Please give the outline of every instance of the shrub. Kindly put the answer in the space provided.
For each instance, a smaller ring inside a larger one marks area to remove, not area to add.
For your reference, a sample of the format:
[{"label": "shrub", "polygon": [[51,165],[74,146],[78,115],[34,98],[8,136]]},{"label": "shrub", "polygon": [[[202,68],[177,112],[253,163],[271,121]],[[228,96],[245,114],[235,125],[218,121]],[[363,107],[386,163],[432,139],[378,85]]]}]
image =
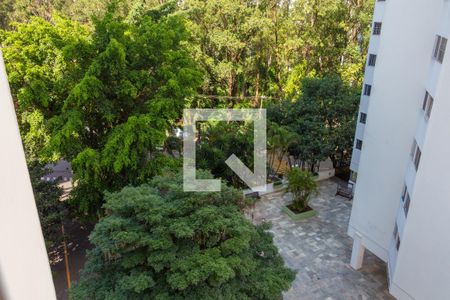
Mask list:
[{"label": "shrub", "polygon": [[292,207],[301,212],[305,210],[308,206],[309,200],[311,195],[317,191],[317,185],[312,174],[308,171],[304,171],[298,168],[294,168],[288,172],[288,189],[293,195],[293,200]]}]

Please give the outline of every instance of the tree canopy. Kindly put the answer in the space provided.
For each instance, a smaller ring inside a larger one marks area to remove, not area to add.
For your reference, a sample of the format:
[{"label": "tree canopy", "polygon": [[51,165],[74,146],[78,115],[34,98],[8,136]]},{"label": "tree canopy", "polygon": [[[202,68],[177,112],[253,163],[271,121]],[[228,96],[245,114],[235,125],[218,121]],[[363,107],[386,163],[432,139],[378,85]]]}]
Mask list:
[{"label": "tree canopy", "polygon": [[202,75],[183,44],[188,37],[182,17],[162,15],[157,19],[143,14],[139,22],[127,22],[124,17],[116,16],[113,11],[97,22],[92,32],[76,22],[57,17],[51,22],[35,17],[30,23],[18,24],[15,30],[2,32],[2,43],[12,88],[19,104],[19,111],[24,117],[25,122],[24,139],[33,141],[26,146],[30,150],[34,147],[42,159],[59,156],[71,161],[77,185],[72,195],[79,201],[78,208],[85,212],[94,213],[101,206],[101,193],[105,190],[116,190],[130,183],[136,184],[159,172],[171,160],[157,152],[157,147],[162,146],[166,137],[166,132],[181,115],[186,97],[193,95],[201,80]]},{"label": "tree canopy", "polygon": [[253,159],[253,123],[241,122],[218,122],[216,123],[206,123],[200,124],[201,128],[196,148],[197,167],[210,170],[213,175],[223,179],[234,186],[242,188],[246,186],[244,182],[229,168],[225,161],[233,154],[239,157],[248,168],[253,169],[254,160]]},{"label": "tree canopy", "polygon": [[[125,17],[132,18],[142,12],[163,4],[174,8],[173,13],[182,15],[188,20],[187,29],[192,35],[190,42],[190,51],[197,62],[203,67],[206,75],[203,80],[202,93],[209,95],[227,95],[257,103],[262,96],[276,99],[299,96],[302,77],[338,73],[348,84],[357,85],[361,83],[365,54],[367,49],[373,1],[365,0],[352,1],[336,0],[306,0],[288,1],[282,0],[246,1],[222,0],[211,1],[203,0],[189,0],[177,2],[173,0],[116,0],[116,14]],[[12,21],[26,22],[32,16],[38,16],[50,21],[54,12],[89,26],[95,26],[94,19],[103,17],[108,11],[108,0],[80,0],[76,1],[54,0],[45,1],[45,5],[36,0],[5,0],[0,7],[0,16],[4,15],[2,27],[7,28]]]},{"label": "tree canopy", "polygon": [[335,168],[347,165],[350,157],[358,104],[359,91],[343,82],[341,78],[335,75],[331,75],[321,78],[305,78],[302,82],[301,96],[295,101],[286,101],[268,106],[268,116],[269,120],[287,128],[297,134],[295,139],[291,139],[288,148],[289,154],[299,161],[298,165],[305,166],[307,163],[313,173],[318,163],[330,157]]},{"label": "tree canopy", "polygon": [[44,166],[34,163],[28,167],[29,169],[31,182],[33,189],[34,197],[36,204],[47,249],[56,246],[61,239],[61,225],[66,214],[64,204],[60,200],[62,193],[62,189],[58,187],[56,183],[51,181],[45,181],[41,179],[50,170],[46,170]]},{"label": "tree canopy", "polygon": [[[266,227],[255,227],[243,216],[241,209],[246,205],[241,192],[222,184],[222,192],[208,192],[198,193],[182,192],[182,175],[168,174],[156,177],[150,183],[135,187],[127,187],[117,193],[107,194],[105,206],[108,215],[99,221],[89,238],[95,247],[88,254],[88,259],[81,277],[81,281],[74,287],[72,295],[74,299],[250,299],[281,299],[281,292],[287,289],[294,278],[294,273],[285,267],[276,247],[272,244],[272,236],[265,231]],[[206,173],[198,172],[200,178],[211,177]]]},{"label": "tree canopy", "polygon": [[[369,33],[372,1],[316,0],[280,1],[188,0],[184,1],[148,0],[87,1],[48,0],[43,7],[38,0],[7,0],[0,4],[1,31],[0,38],[26,150],[29,161],[51,162],[61,157],[71,162],[77,184],[71,195],[72,202],[78,211],[91,217],[98,217],[105,190],[116,191],[129,184],[139,185],[166,168],[177,168],[182,151],[178,141],[170,138],[174,127],[179,127],[182,108],[230,108],[267,107],[272,127],[269,138],[272,159],[288,153],[314,172],[319,161],[331,157],[335,168],[348,164],[352,143],[357,102],[355,95],[361,84]],[[246,126],[234,125],[228,129],[218,123],[206,128],[198,144],[200,165],[238,187],[242,184],[222,162],[233,152],[240,155],[248,166],[252,166],[251,134]]]}]

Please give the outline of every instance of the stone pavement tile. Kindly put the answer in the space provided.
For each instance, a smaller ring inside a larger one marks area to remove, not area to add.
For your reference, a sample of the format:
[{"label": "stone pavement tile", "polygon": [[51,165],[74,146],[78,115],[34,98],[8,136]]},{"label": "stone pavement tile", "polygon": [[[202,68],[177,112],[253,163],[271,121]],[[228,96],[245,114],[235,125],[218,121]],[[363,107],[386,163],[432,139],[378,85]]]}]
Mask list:
[{"label": "stone pavement tile", "polygon": [[291,201],[291,194],[279,192],[263,196],[261,200],[257,202],[253,211],[253,223],[258,224],[265,222],[270,223],[273,227],[269,230],[274,236],[274,241],[285,261],[286,265],[297,272],[297,276],[290,289],[284,293],[284,300],[312,300],[321,299],[334,300],[393,299],[387,291],[386,264],[366,250],[364,265],[362,269],[358,271],[353,270],[349,265],[352,245],[352,240],[346,233],[351,210],[351,201],[335,195],[337,184],[330,179],[319,183],[319,193],[311,199],[310,205],[318,212],[317,216],[302,221],[293,221],[282,212],[282,207]]}]

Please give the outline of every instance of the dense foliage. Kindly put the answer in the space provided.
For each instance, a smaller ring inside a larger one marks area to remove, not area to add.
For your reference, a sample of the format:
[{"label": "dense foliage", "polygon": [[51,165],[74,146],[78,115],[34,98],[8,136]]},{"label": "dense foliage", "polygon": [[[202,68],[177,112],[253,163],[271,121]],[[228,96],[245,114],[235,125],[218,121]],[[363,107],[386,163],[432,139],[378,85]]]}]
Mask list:
[{"label": "dense foliage", "polygon": [[296,210],[296,211],[301,212],[307,209],[308,205],[311,195],[317,191],[317,184],[314,178],[310,172],[302,170],[298,168],[294,168],[289,171],[288,176],[289,183],[288,184],[288,190],[292,193],[293,197],[293,202],[290,206]]},{"label": "dense foliage", "polygon": [[319,162],[331,157],[334,167],[341,167],[349,164],[352,146],[358,103],[359,91],[347,85],[337,76],[326,76],[322,78],[305,78],[302,83],[301,96],[294,101],[285,101],[268,107],[268,116],[269,120],[284,127],[291,132],[296,133],[296,138],[288,139],[288,153],[294,157],[296,161],[291,164],[303,167],[309,166],[311,172],[315,172]]},{"label": "dense foliage", "polygon": [[[268,158],[271,175],[278,173],[282,161],[288,156],[290,165],[316,172],[321,161],[331,157],[335,168],[348,166],[354,132],[358,97],[367,49],[373,0],[214,0],[76,0],[0,0],[0,40],[29,164],[52,162],[61,157],[71,162],[76,184],[70,196],[74,211],[92,219],[101,219],[90,237],[95,247],[91,252],[81,280],[73,291],[74,299],[278,299],[293,279],[293,273],[285,268],[270,235],[247,221],[240,210],[245,205],[239,192],[224,185],[221,193],[183,193],[180,175],[159,176],[163,170],[179,169],[183,150],[181,140],[172,133],[180,126],[182,108],[231,108],[266,107],[268,112]],[[197,164],[236,187],[245,186],[224,162],[232,154],[236,154],[249,168],[253,168],[253,125],[242,122],[198,124]],[[62,218],[59,199],[60,192],[53,184],[41,181],[42,167],[32,167],[31,174],[38,208],[46,239],[52,244]],[[296,169],[289,174],[296,205],[303,209],[312,188],[311,174]]]},{"label": "dense foliage", "polygon": [[[88,259],[80,281],[75,287],[72,295],[74,299],[234,299],[281,299],[281,292],[287,289],[294,278],[294,273],[285,267],[277,249],[273,244],[271,235],[264,231],[264,227],[255,227],[244,216],[241,211],[245,204],[241,191],[222,185],[222,192],[210,193],[191,193],[182,191],[182,175],[169,174],[162,177],[155,177],[150,183],[136,187],[127,187],[115,194],[107,194],[105,208],[108,215],[100,220],[90,237],[95,248],[89,252]],[[199,177],[206,178],[207,174],[199,172]]]},{"label": "dense foliage", "polygon": [[[216,98],[217,102],[231,105],[245,100],[257,105],[265,96],[277,99],[299,96],[301,81],[305,76],[311,76],[337,73],[348,83],[354,85],[360,84],[367,47],[373,2],[369,0],[304,0],[290,1],[282,0],[246,1],[222,0],[211,1],[203,0],[189,0],[177,2],[173,0],[117,0],[117,14],[124,17],[133,17],[144,11],[163,3],[173,5],[188,21],[188,29],[192,35],[190,46],[193,55],[206,72],[206,76],[203,81],[202,93],[208,95],[229,96],[237,98]],[[79,0],[75,1],[57,0],[5,0],[0,6],[1,27],[8,28],[12,21],[26,22],[33,16],[38,16],[50,21],[54,12],[94,27],[93,16],[105,16],[110,0]]]},{"label": "dense foliage", "polygon": [[301,82],[304,77],[337,73],[350,85],[360,85],[367,45],[373,1],[315,0],[300,0],[296,1],[274,0],[257,1],[249,0],[240,1],[228,0],[209,1],[205,0],[188,0],[180,2],[190,22],[188,26],[193,36],[193,52],[196,60],[207,70],[202,92],[209,95],[223,95],[234,98],[220,98],[232,105],[236,102],[249,101],[257,105],[265,98],[280,99],[299,96]]},{"label": "dense foliage", "polygon": [[63,191],[58,187],[56,183],[51,181],[44,181],[40,179],[49,172],[41,165],[35,163],[29,166],[30,177],[33,189],[35,201],[39,216],[43,233],[47,248],[50,248],[56,245],[61,239],[61,225],[66,214],[64,205],[60,200]]},{"label": "dense foliage", "polygon": [[210,170],[215,177],[219,177],[236,187],[246,187],[245,183],[229,168],[225,161],[233,154],[239,157],[246,166],[253,170],[253,123],[239,122],[219,122],[215,124],[211,123],[204,123],[200,125],[200,133],[196,148],[197,167]]},{"label": "dense foliage", "polygon": [[1,38],[11,86],[19,105],[19,112],[24,117],[23,132],[25,143],[29,153],[47,161],[59,155],[71,161],[77,183],[72,195],[80,211],[92,215],[100,208],[103,190],[116,190],[130,183],[136,184],[157,173],[164,167],[173,165],[169,158],[159,153],[158,147],[163,146],[167,131],[181,115],[185,99],[194,93],[201,80],[201,75],[183,44],[188,35],[181,17],[159,15],[156,19],[151,16],[142,15],[138,22],[128,22],[124,18],[113,15],[113,11],[97,22],[93,32],[73,21],[58,17],[51,22],[35,17],[30,23],[16,25],[15,30],[1,33]]},{"label": "dense foliage", "polygon": [[[0,38],[14,96],[21,119],[21,130],[29,160],[52,161],[61,156],[71,161],[78,184],[72,195],[80,212],[92,215],[99,211],[103,190],[117,190],[127,184],[139,184],[165,167],[177,164],[155,150],[164,149],[173,154],[165,140],[177,120],[183,107],[249,107],[270,105],[268,109],[273,124],[269,144],[271,155],[280,157],[287,152],[298,160],[294,164],[308,166],[314,172],[319,161],[330,157],[336,167],[348,164],[356,109],[355,93],[361,82],[370,25],[371,1],[315,0],[283,1],[279,0],[251,1],[217,0],[157,1],[149,0],[45,1],[45,5],[35,0],[7,0],[0,5],[1,26],[9,30],[0,32]],[[236,144],[233,134],[214,139],[223,127],[208,127],[210,136],[199,140],[218,141],[209,145],[198,144],[206,156],[201,165],[237,185],[241,184],[223,169],[224,163],[211,161],[212,154],[227,157],[232,149],[223,146]],[[250,153],[244,140],[239,143],[244,156]],[[239,133],[247,130],[240,125],[234,127]],[[199,72],[195,62],[203,69],[204,76]],[[244,157],[249,166],[253,158]],[[286,134],[297,137],[286,139]],[[272,118],[277,114],[284,118]]]}]

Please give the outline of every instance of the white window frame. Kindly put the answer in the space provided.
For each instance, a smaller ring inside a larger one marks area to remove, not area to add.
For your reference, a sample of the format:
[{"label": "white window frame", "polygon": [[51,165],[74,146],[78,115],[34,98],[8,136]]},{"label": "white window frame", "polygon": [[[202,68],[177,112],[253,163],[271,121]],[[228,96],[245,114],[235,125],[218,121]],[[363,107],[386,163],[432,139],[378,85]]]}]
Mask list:
[{"label": "white window frame", "polygon": [[368,84],[364,84],[364,89],[363,94],[366,96],[371,96],[372,86],[373,85]]},{"label": "white window frame", "polygon": [[403,206],[404,214],[405,212],[405,216],[406,218],[408,214],[411,201],[411,198],[408,192],[407,191]]},{"label": "white window frame", "polygon": [[434,101],[434,99],[426,90],[426,93],[423,102],[422,109],[424,112],[424,119],[428,121],[431,115],[431,113]]},{"label": "white window frame", "polygon": [[365,124],[366,124],[367,118],[367,114],[363,112],[360,112],[360,123]]},{"label": "white window frame", "polygon": [[363,142],[362,140],[358,139],[356,139],[355,146],[356,149],[358,150],[362,150]]},{"label": "white window frame", "polygon": [[444,58],[446,50],[446,47],[448,42],[447,38],[445,38],[439,35],[437,35],[436,38],[435,47],[433,53],[433,58],[437,61],[441,63],[443,63]]},{"label": "white window frame", "polygon": [[419,167],[422,154],[421,150],[418,145],[416,141],[417,140],[414,140],[411,153],[412,161],[416,170],[417,171]]},{"label": "white window frame", "polygon": [[369,54],[368,62],[368,66],[373,66],[371,67],[375,66],[376,62],[377,56],[376,54]]},{"label": "white window frame", "polygon": [[373,32],[372,30],[373,35],[379,35],[381,34],[382,26],[382,22],[374,22],[373,25]]}]

